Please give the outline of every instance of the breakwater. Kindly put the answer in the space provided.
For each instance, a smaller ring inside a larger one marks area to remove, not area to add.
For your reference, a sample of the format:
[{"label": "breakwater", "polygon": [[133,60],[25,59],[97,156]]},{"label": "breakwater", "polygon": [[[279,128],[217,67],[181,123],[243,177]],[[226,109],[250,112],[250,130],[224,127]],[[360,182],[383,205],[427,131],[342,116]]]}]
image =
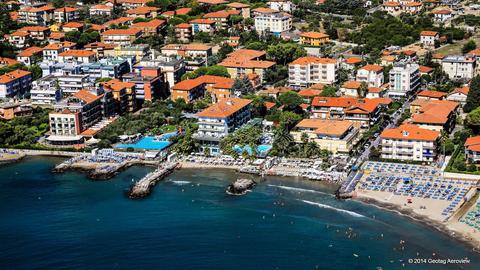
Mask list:
[{"label": "breakwater", "polygon": [[167,163],[167,164],[146,175],[140,180],[133,185],[130,189],[129,194],[129,198],[136,199],[143,198],[149,195],[152,189],[155,184],[173,171],[177,167],[178,163]]}]

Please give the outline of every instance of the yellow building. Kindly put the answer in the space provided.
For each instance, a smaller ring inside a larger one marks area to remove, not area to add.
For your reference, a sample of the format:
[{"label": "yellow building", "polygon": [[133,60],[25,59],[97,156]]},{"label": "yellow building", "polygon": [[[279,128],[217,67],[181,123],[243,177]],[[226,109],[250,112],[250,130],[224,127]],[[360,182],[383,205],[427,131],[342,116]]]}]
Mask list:
[{"label": "yellow building", "polygon": [[239,49],[229,54],[219,65],[224,66],[227,70],[231,78],[235,79],[243,76],[247,76],[251,74],[255,74],[259,76],[260,79],[263,83],[265,71],[271,68],[275,65],[275,62],[263,60],[266,54],[264,51],[260,51],[243,49]]},{"label": "yellow building", "polygon": [[61,27],[60,26],[59,24],[53,24],[49,26],[51,32],[59,32]]},{"label": "yellow building", "polygon": [[305,135],[308,141],[315,142],[321,148],[335,153],[339,152],[344,153],[349,153],[358,139],[359,135],[359,130],[355,127],[353,122],[346,120],[335,120],[313,119],[304,119],[298,123],[291,132],[292,136],[297,143],[303,143],[304,139]]},{"label": "yellow building", "polygon": [[315,46],[319,46],[329,42],[329,35],[324,33],[318,32],[305,32],[301,34],[300,35],[300,44],[305,45]]}]

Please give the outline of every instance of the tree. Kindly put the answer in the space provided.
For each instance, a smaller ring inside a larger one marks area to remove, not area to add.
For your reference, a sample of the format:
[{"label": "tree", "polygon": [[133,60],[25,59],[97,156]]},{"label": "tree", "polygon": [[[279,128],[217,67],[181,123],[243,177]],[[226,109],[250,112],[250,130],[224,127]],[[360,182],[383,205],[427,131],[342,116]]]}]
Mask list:
[{"label": "tree", "polygon": [[365,97],[368,92],[368,86],[366,82],[361,82],[361,84],[360,86],[357,90],[357,95],[360,97]]},{"label": "tree", "polygon": [[285,44],[272,45],[267,48],[267,54],[269,58],[277,62],[278,64],[285,65],[293,60],[301,57],[306,56],[306,51],[304,48],[297,44],[291,43],[283,43]]},{"label": "tree", "polygon": [[281,94],[278,98],[279,102],[283,105],[285,106],[285,110],[293,111],[297,109],[299,105],[303,103],[303,98],[297,93],[293,91],[288,91],[288,92]]},{"label": "tree", "polygon": [[480,75],[476,75],[472,80],[470,84],[470,88],[469,92],[467,96],[466,103],[463,109],[464,109],[465,112],[470,112],[480,106]]},{"label": "tree", "polygon": [[466,125],[470,128],[477,134],[480,129],[480,107],[477,108],[473,110],[474,111],[469,112],[465,119],[465,125]]},{"label": "tree", "polygon": [[233,85],[231,89],[231,93],[236,96],[241,96],[246,95],[255,91],[252,84],[248,78],[247,76],[243,76],[243,77],[235,79]]},{"label": "tree", "polygon": [[194,40],[197,41],[204,43],[208,43],[211,42],[211,37],[209,33],[205,32],[198,32],[198,33],[194,35]]},{"label": "tree", "polygon": [[61,8],[65,6],[65,1],[63,0],[54,0],[53,2],[53,6],[56,8]]},{"label": "tree", "polygon": [[335,86],[327,85],[328,86],[324,86],[324,87],[320,95],[320,96],[327,97],[335,97],[336,95],[337,90]]},{"label": "tree", "polygon": [[290,147],[293,142],[293,137],[291,136],[287,127],[283,125],[280,125],[275,131],[273,144],[272,149],[273,152],[280,156],[286,156]]},{"label": "tree", "polygon": [[381,153],[376,147],[372,147],[370,150],[369,157],[369,159],[373,160],[377,160],[381,157]]},{"label": "tree", "polygon": [[455,146],[452,140],[448,138],[444,138],[441,142],[440,148],[439,150],[446,155],[450,155],[453,154],[454,150],[455,150]]},{"label": "tree", "polygon": [[458,155],[453,164],[453,167],[459,171],[465,171],[466,169],[466,163],[465,156],[463,155]]},{"label": "tree", "polygon": [[216,65],[212,66],[206,67],[201,67],[191,72],[189,72],[183,75],[181,79],[184,80],[189,79],[193,79],[203,75],[211,75],[225,77],[230,77],[230,75],[225,67]]},{"label": "tree", "polygon": [[462,48],[462,53],[465,54],[475,49],[476,49],[477,46],[474,40],[469,40],[467,43],[466,42]]},{"label": "tree", "polygon": [[280,113],[280,115],[279,120],[281,125],[285,126],[288,130],[292,129],[302,118],[301,116],[293,112],[288,111],[284,111]]}]

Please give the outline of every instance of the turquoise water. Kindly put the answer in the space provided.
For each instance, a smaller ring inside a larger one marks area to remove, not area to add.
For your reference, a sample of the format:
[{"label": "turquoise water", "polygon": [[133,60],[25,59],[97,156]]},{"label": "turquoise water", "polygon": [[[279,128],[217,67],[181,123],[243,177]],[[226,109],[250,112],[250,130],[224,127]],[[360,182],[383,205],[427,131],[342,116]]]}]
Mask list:
[{"label": "turquoise water", "polygon": [[119,148],[129,148],[151,150],[162,150],[168,147],[171,143],[171,142],[167,140],[170,137],[165,137],[161,138],[164,140],[157,140],[154,138],[156,137],[146,136],[141,139],[135,143],[131,144],[118,144],[114,147]]},{"label": "turquoise water", "polygon": [[[468,257],[471,261],[463,269],[478,269],[480,258],[463,245],[432,229],[397,215],[353,201],[337,201],[331,194],[335,188],[316,183],[291,179],[271,178],[259,183],[253,192],[241,197],[226,196],[224,190],[227,184],[238,177],[234,172],[222,170],[180,170],[169,176],[155,187],[151,196],[143,200],[134,201],[126,198],[125,193],[131,183],[151,170],[146,167],[133,167],[108,181],[90,181],[82,173],[51,174],[51,170],[58,159],[35,158],[13,165],[0,167],[0,269],[337,269],[375,269],[380,266],[384,269],[462,269],[457,265],[401,265],[403,260],[415,257],[418,251],[420,258],[431,258],[433,251],[441,258],[459,258]],[[399,240],[406,241],[405,250],[400,249]]]},{"label": "turquoise water", "polygon": [[[263,155],[267,153],[272,147],[272,145],[258,145],[256,149],[256,151],[259,155]],[[242,153],[245,151],[249,154],[253,153],[252,152],[252,148],[248,145],[247,145],[242,148],[241,146],[237,145],[236,144],[233,148],[236,152],[241,153]]]}]

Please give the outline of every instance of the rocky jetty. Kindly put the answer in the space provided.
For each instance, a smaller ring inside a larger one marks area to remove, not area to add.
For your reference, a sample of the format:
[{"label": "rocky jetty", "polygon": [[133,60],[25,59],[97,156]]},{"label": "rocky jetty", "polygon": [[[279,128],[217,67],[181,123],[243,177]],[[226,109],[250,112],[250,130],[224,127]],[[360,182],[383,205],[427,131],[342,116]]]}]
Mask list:
[{"label": "rocky jetty", "polygon": [[167,164],[148,174],[141,179],[132,186],[129,192],[128,197],[132,199],[138,199],[143,198],[149,195],[152,189],[155,184],[173,171],[177,167],[178,163],[167,163]]},{"label": "rocky jetty", "polygon": [[228,186],[226,190],[226,193],[230,195],[243,195],[254,188],[256,186],[256,182],[254,180],[248,179],[237,179],[236,181]]}]

